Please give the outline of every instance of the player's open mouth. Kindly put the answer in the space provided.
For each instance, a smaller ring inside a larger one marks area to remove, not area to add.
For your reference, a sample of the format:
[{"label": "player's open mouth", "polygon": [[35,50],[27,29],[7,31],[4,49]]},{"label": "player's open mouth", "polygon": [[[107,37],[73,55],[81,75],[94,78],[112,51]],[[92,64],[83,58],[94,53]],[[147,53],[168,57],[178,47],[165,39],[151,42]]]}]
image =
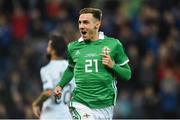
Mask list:
[{"label": "player's open mouth", "polygon": [[88,32],[85,31],[80,32],[84,35]]}]

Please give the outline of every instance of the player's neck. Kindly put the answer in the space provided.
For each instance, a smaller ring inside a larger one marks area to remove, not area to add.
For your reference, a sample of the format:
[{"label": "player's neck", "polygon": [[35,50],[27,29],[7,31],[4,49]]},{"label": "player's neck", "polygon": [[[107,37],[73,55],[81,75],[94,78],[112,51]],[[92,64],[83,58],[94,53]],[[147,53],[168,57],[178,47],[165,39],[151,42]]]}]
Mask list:
[{"label": "player's neck", "polygon": [[54,55],[52,55],[51,60],[57,60],[62,59],[62,57]]},{"label": "player's neck", "polygon": [[95,32],[90,41],[97,41],[99,38],[99,32],[97,30],[96,34]]}]

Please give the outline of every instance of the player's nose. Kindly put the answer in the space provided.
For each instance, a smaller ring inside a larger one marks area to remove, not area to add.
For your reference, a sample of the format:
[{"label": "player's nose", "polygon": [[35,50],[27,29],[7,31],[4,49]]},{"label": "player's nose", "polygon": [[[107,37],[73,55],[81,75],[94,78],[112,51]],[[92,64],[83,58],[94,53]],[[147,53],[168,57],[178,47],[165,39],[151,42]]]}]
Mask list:
[{"label": "player's nose", "polygon": [[84,24],[79,24],[79,29],[82,30],[86,27],[85,26]]}]

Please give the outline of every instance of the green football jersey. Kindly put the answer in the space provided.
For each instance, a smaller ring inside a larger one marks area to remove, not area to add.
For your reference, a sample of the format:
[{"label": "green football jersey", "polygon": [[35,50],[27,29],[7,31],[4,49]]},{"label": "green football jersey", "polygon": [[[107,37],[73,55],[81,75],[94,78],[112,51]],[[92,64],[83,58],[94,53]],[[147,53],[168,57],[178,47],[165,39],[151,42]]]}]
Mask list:
[{"label": "green football jersey", "polygon": [[122,45],[119,40],[110,37],[104,36],[101,37],[103,38],[93,42],[89,41],[84,41],[80,39],[69,44],[68,47],[68,55],[69,65],[74,68],[74,76],[76,84],[76,87],[73,92],[72,101],[77,101],[86,105],[90,107],[91,108],[101,108],[113,105],[116,103],[116,97],[117,93],[116,84],[116,77],[114,71],[102,64],[102,57],[104,56],[100,56],[100,54],[105,53],[110,55],[113,61],[117,64],[122,65],[126,64],[129,60],[124,51],[124,49]]}]

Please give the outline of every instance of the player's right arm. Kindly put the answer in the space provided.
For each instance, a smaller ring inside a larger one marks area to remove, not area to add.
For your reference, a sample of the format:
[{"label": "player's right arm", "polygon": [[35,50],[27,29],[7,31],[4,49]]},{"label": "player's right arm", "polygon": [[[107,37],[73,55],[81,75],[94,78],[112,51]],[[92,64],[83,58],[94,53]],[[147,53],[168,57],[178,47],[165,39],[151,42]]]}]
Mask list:
[{"label": "player's right arm", "polygon": [[71,81],[74,75],[74,71],[73,73],[74,69],[74,63],[71,56],[69,50],[69,46],[71,45],[68,45],[68,52],[67,50],[68,55],[67,53],[68,59],[68,64],[69,64],[62,77],[62,78],[58,83],[54,91],[54,95],[58,97],[59,96],[61,95],[61,91],[63,88],[65,86]]},{"label": "player's right arm", "polygon": [[65,71],[62,78],[58,84],[57,85],[54,91],[54,95],[58,97],[61,95],[61,92],[64,86],[65,86],[72,80],[73,76],[73,68],[72,68],[68,66],[68,67]]}]

